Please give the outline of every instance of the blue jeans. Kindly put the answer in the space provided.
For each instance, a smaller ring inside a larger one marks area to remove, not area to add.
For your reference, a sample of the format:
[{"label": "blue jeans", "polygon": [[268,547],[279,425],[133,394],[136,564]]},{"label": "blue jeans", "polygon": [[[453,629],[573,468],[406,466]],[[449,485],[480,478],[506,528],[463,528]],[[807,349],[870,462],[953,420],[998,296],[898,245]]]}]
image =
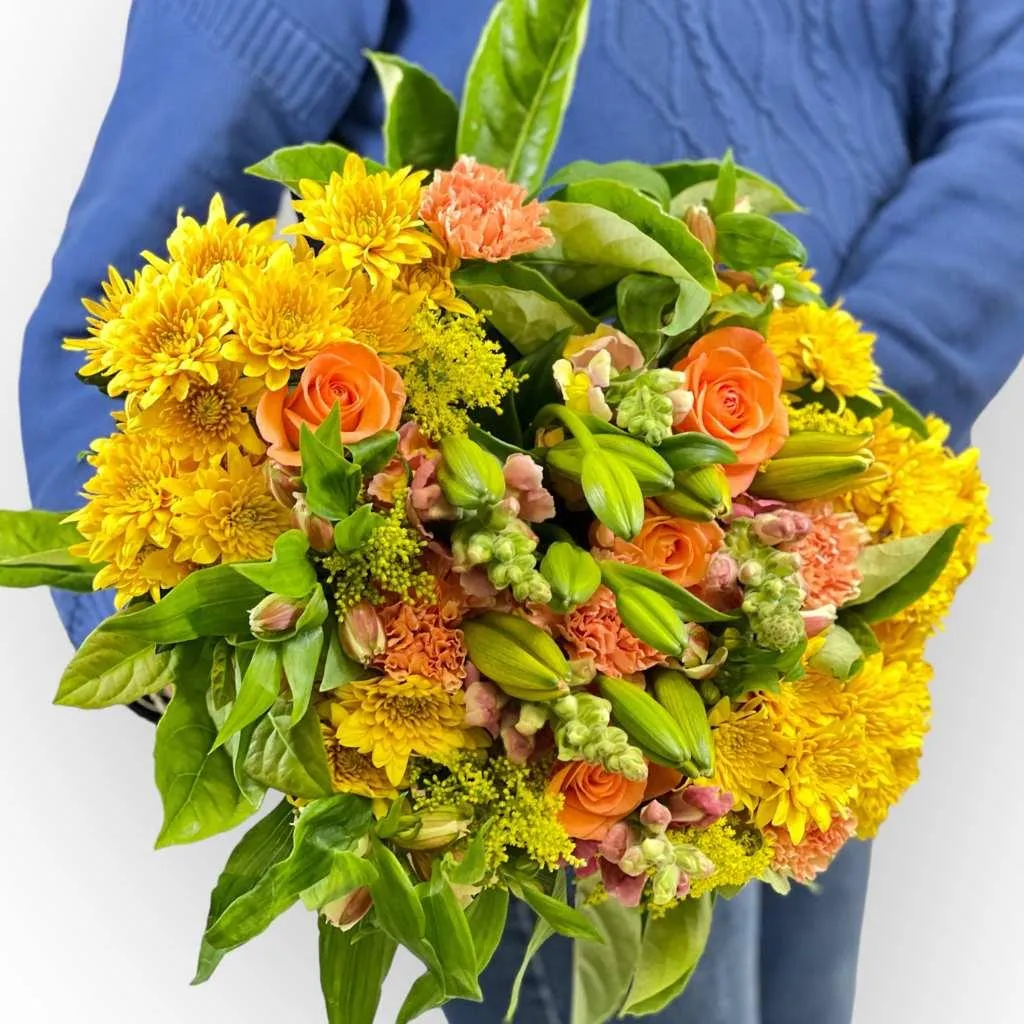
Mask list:
[{"label": "blue jeans", "polygon": [[[820,877],[818,894],[797,886],[788,897],[779,897],[764,886],[751,885],[734,900],[718,900],[708,948],[684,996],[659,1014],[644,1019],[655,1024],[849,1024],[852,1017],[859,941],[869,868],[870,844],[850,842],[826,874]],[[483,977],[484,1005],[457,1000],[445,1009],[450,1024],[499,1024],[534,920],[524,904],[513,902],[505,939]],[[569,1024],[572,969],[571,944],[557,936],[549,940],[532,963],[525,980],[516,1021],[525,1024]]]}]

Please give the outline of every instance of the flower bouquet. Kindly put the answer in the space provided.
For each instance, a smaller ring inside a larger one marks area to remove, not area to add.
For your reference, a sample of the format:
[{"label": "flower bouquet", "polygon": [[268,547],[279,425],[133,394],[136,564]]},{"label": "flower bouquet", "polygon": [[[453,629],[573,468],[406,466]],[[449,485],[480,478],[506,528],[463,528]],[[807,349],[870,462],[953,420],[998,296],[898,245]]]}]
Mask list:
[{"label": "flower bouquet", "polygon": [[585,34],[586,2],[505,0],[494,9],[470,68],[461,108],[425,71],[394,56],[369,53],[386,95],[384,167],[331,143],[281,149],[249,171],[292,188],[298,221],[277,235],[274,222],[248,224],[213,197],[205,224],[181,214],[165,248],[128,277],[113,271],[88,309],[81,378],[115,399],[113,434],[93,442],[80,510],[2,514],[0,583],[114,590],[117,610],[86,639],[61,678],[56,703],[93,709],[158,697],[167,703],[156,729],[155,774],[165,813],[157,846],[198,841],[249,820],[274,790],[279,802],[241,838],[212,894],[196,980],[299,900],[317,915],[326,1013],[331,1022],[370,1023],[396,946],[405,945],[425,966],[397,1017],[404,1022],[452,998],[481,999],[479,976],[500,942],[510,899],[525,901],[538,918],[526,960],[556,931],[576,940],[575,1021],[654,1013],[683,991],[706,943],[714,902],[759,879],[780,890],[814,881],[850,837],[871,837],[915,775],[929,711],[924,645],[971,567],[988,523],[975,452],[951,454],[943,422],[920,414],[882,384],[868,335],[848,312],[824,302],[797,237],[770,217],[799,209],[779,188],[726,158],[659,165],[574,163],[546,174]]}]

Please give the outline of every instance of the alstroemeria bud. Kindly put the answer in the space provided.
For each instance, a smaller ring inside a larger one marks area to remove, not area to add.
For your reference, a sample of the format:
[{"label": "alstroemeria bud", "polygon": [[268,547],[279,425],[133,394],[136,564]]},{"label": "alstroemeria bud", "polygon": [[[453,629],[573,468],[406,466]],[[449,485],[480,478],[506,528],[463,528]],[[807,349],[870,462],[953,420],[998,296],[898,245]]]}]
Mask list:
[{"label": "alstroemeria bud", "polygon": [[365,887],[360,887],[321,908],[321,913],[328,922],[344,931],[351,929],[367,914],[372,906],[372,899],[369,889]]},{"label": "alstroemeria bud", "polygon": [[375,658],[383,654],[386,649],[386,637],[383,624],[378,613],[371,603],[363,599],[349,610],[339,624],[339,638],[343,649],[348,656],[363,665],[367,665]]},{"label": "alstroemeria bud", "polygon": [[267,487],[269,492],[277,502],[286,508],[291,508],[294,504],[300,483],[299,476],[289,471],[289,469],[269,459],[263,466],[263,470],[267,483]]},{"label": "alstroemeria bud", "polygon": [[334,527],[330,522],[312,513],[308,506],[304,495],[297,494],[291,512],[291,523],[293,527],[302,531],[306,536],[314,550],[321,552],[330,552],[334,550]]},{"label": "alstroemeria bud", "polygon": [[691,232],[704,246],[713,257],[716,253],[717,241],[717,231],[713,220],[705,207],[701,205],[688,207],[682,219]]},{"label": "alstroemeria bud", "polygon": [[399,831],[393,838],[394,843],[406,849],[415,850],[436,850],[450,845],[466,834],[472,820],[466,817],[454,808],[443,808],[423,812],[417,815],[417,820],[406,829]]},{"label": "alstroemeria bud", "polygon": [[287,598],[274,594],[270,594],[258,603],[249,613],[250,629],[254,637],[260,640],[282,639],[281,634],[289,633],[293,629],[305,609],[306,602]]}]

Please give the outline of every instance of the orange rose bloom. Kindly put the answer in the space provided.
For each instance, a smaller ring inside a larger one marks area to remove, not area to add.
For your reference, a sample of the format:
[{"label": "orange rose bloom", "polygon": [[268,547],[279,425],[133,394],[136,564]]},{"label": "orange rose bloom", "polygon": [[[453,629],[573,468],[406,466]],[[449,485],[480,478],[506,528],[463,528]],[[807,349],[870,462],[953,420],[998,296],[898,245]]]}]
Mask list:
[{"label": "orange rose bloom", "polygon": [[646,780],[632,781],[620,775],[608,772],[601,766],[580,761],[560,765],[548,784],[548,791],[565,795],[565,803],[558,819],[572,838],[602,840],[613,825],[634,810],[642,800],[646,786]]},{"label": "orange rose bloom", "polygon": [[335,343],[319,353],[306,365],[296,388],[267,392],[260,399],[256,416],[258,429],[269,445],[268,456],[286,466],[301,466],[299,443],[301,425],[306,424],[312,430],[322,423],[336,403],[340,403],[341,441],[349,445],[384,430],[394,430],[398,425],[406,397],[403,381],[396,371],[382,362],[371,349],[354,342]]},{"label": "orange rose bloom", "polygon": [[641,530],[631,542],[613,536],[607,528],[599,527],[594,536],[602,546],[609,547],[616,558],[658,572],[683,587],[695,586],[704,578],[712,557],[722,544],[724,535],[722,529],[714,521],[705,523],[666,514],[652,500],[646,503],[646,516]]},{"label": "orange rose bloom", "polygon": [[781,399],[783,381],[778,361],[761,335],[747,328],[727,327],[712,331],[696,342],[685,357],[673,368],[686,372],[694,403],[692,410],[676,427],[676,431],[700,431],[725,443],[737,454],[737,463],[724,467],[730,481],[733,497],[749,486],[760,464],[778,451],[788,435],[788,416]]}]

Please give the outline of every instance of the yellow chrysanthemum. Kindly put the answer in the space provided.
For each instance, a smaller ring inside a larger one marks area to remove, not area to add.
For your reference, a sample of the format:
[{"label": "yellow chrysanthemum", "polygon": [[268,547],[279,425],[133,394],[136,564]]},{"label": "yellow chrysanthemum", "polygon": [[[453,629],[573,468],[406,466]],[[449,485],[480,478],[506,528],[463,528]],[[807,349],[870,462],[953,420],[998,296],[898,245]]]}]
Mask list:
[{"label": "yellow chrysanthemum", "polygon": [[861,324],[850,314],[839,306],[824,307],[814,303],[778,306],[771,314],[766,340],[778,359],[786,387],[795,390],[809,384],[814,391],[832,390],[842,404],[846,398],[857,396],[875,400],[871,389],[879,383],[879,370],[873,358],[874,335],[864,331]]},{"label": "yellow chrysanthemum", "polygon": [[[170,260],[179,265],[189,274],[195,277],[203,277],[212,270],[225,264],[249,265],[263,263],[268,256],[276,225],[272,218],[254,225],[245,224],[241,213],[228,220],[221,194],[215,194],[211,199],[205,224],[179,210],[176,227],[167,239],[167,249]],[[160,270],[167,270],[168,262],[146,251],[145,258]]]},{"label": "yellow chrysanthemum", "polygon": [[430,256],[421,262],[404,265],[395,284],[399,289],[412,294],[419,293],[428,302],[448,312],[471,316],[475,315],[475,310],[468,302],[457,297],[452,279],[452,275],[459,265],[460,261],[457,253],[432,236],[427,236],[432,250]]},{"label": "yellow chrysanthemum", "polygon": [[164,444],[159,439],[143,434],[116,434],[93,442],[93,452],[87,460],[97,471],[86,483],[83,492],[87,504],[68,518],[76,524],[86,542],[72,550],[94,562],[116,562],[127,567],[146,544],[165,549],[170,543],[171,503],[173,499],[167,483],[180,469]]},{"label": "yellow chrysanthemum", "polygon": [[323,242],[320,260],[339,266],[347,272],[364,270],[374,285],[382,278],[394,280],[403,265],[415,264],[430,257],[431,249],[419,216],[421,188],[426,172],[413,172],[408,167],[393,173],[383,171],[368,175],[364,161],[357,154],[349,154],[341,174],[334,172],[326,185],[306,180],[299,182],[301,198],[292,203],[303,219],[287,231]]},{"label": "yellow chrysanthemum", "polygon": [[346,324],[356,341],[370,348],[386,358],[410,352],[419,345],[419,337],[412,328],[412,322],[423,301],[422,294],[402,292],[393,287],[389,281],[383,279],[375,287],[365,275],[357,275],[353,277],[345,308]]},{"label": "yellow chrysanthemum", "polygon": [[350,793],[370,798],[391,798],[397,796],[397,790],[389,781],[385,772],[374,765],[370,757],[349,746],[344,746],[337,740],[337,729],[343,716],[337,704],[332,702],[327,710],[330,721],[321,723],[324,746],[333,786],[335,792]]},{"label": "yellow chrysanthemum", "polygon": [[161,548],[148,544],[130,558],[117,557],[116,561],[107,564],[99,571],[94,579],[94,588],[98,590],[113,587],[115,591],[114,606],[120,610],[131,598],[148,595],[155,601],[159,599],[162,590],[173,588],[186,577],[193,567],[175,560],[173,548]]},{"label": "yellow chrysanthemum", "polygon": [[143,409],[168,392],[182,401],[193,383],[216,383],[223,339],[229,328],[218,298],[216,283],[212,277],[194,279],[179,267],[173,266],[165,273],[142,278],[141,284],[121,307],[121,316],[109,322],[101,332],[102,350],[97,353],[96,368],[88,371],[112,374],[108,390],[112,397],[129,391]]},{"label": "yellow chrysanthemum", "polygon": [[226,359],[242,364],[245,376],[262,378],[269,390],[278,390],[286,386],[292,370],[302,369],[325,344],[351,339],[342,305],[346,292],[332,275],[323,273],[314,261],[306,259],[286,243],[280,243],[264,266],[253,267],[224,266],[222,274],[225,288],[222,298],[223,306],[234,333],[225,343],[223,353]]},{"label": "yellow chrysanthemum", "polygon": [[289,527],[289,512],[271,496],[264,472],[236,448],[227,453],[226,464],[201,467],[191,474],[168,482],[168,488],[174,496],[172,506],[174,534],[180,539],[176,554],[178,560],[207,565],[219,561],[265,560],[271,556],[274,540]]},{"label": "yellow chrysanthemum", "polygon": [[463,725],[465,713],[462,691],[449,694],[441,683],[419,675],[410,675],[401,680],[383,678],[351,683],[339,691],[336,739],[343,745],[370,755],[373,765],[384,770],[389,781],[395,786],[403,779],[411,756],[417,755],[440,759],[472,744]]},{"label": "yellow chrysanthemum", "polygon": [[143,431],[151,434],[166,445],[174,459],[207,462],[219,460],[231,447],[240,447],[250,454],[263,454],[265,446],[254,429],[251,416],[264,389],[261,381],[243,377],[238,366],[230,364],[220,366],[218,382],[212,384],[193,385],[185,399],[180,401],[166,394],[151,407],[132,413],[130,402],[126,428],[128,432]]}]

